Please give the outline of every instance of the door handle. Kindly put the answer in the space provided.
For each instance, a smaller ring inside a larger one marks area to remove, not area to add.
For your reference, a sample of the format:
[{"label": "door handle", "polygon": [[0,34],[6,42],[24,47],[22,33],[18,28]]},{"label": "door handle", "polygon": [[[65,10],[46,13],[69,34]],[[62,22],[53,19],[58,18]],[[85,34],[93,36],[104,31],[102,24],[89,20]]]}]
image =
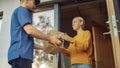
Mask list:
[{"label": "door handle", "polygon": [[[108,32],[104,32],[103,34],[105,40],[106,35],[110,35],[111,34],[109,25],[110,21],[106,21],[107,29],[110,31]],[[119,21],[120,20],[116,20],[117,24]],[[120,33],[120,31],[117,32]]]}]

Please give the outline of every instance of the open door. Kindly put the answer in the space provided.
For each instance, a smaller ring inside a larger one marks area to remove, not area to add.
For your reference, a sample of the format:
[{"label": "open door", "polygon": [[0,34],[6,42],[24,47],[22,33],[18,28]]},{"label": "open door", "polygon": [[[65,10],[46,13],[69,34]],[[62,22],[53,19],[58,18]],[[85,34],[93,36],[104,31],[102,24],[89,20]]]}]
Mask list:
[{"label": "open door", "polygon": [[111,40],[110,36],[105,37],[104,35],[103,37],[103,33],[107,30],[106,29],[99,25],[95,23],[93,23],[92,26],[93,42],[94,46],[94,50],[95,64],[95,68],[115,68],[114,64],[114,60],[112,46]]},{"label": "open door", "polygon": [[120,1],[118,0],[106,0],[108,13],[108,20],[110,28],[110,32],[112,43],[114,57],[115,63],[115,68],[120,68],[120,39],[119,35],[120,35],[118,30],[120,29],[119,24],[118,25],[120,18],[120,14],[118,6],[119,7],[118,1],[119,3]]}]

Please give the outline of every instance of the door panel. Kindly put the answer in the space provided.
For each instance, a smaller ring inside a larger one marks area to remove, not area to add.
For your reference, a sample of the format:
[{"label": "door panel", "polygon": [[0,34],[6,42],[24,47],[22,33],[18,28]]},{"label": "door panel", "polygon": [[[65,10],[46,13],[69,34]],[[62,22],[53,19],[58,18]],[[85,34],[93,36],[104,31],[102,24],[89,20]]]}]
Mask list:
[{"label": "door panel", "polygon": [[105,28],[102,27],[97,24],[93,23],[92,25],[92,29],[93,39],[94,49],[95,63],[95,68],[115,68],[114,64],[113,53],[111,41],[110,36],[107,36],[106,39],[103,35],[104,32],[106,31]]}]

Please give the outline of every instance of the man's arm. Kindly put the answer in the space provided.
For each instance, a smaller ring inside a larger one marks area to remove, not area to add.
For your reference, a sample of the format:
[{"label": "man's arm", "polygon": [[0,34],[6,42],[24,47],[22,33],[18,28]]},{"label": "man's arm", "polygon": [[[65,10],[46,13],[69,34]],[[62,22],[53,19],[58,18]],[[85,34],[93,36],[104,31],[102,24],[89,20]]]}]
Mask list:
[{"label": "man's arm", "polygon": [[58,37],[53,36],[49,36],[43,33],[34,27],[30,24],[25,24],[23,28],[26,32],[27,34],[39,39],[46,40],[53,44],[55,46],[57,46],[61,44],[61,41],[56,38]]},{"label": "man's arm", "polygon": [[23,27],[27,34],[39,39],[50,41],[50,36],[48,36],[44,34],[40,31],[34,27],[30,24],[27,24]]}]

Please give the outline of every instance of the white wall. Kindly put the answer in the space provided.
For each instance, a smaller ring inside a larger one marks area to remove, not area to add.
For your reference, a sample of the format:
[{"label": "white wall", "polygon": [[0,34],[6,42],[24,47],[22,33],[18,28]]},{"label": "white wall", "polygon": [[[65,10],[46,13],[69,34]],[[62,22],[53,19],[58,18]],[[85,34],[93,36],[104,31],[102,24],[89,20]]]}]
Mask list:
[{"label": "white wall", "polygon": [[1,11],[5,12],[3,14],[2,27],[1,25],[2,29],[1,27],[0,38],[0,68],[10,68],[10,67],[7,61],[7,54],[8,48],[10,44],[10,25],[11,15],[14,9],[19,6],[19,0],[0,0],[0,11]]},{"label": "white wall", "polygon": [[0,19],[0,33],[1,31],[2,19]]}]

